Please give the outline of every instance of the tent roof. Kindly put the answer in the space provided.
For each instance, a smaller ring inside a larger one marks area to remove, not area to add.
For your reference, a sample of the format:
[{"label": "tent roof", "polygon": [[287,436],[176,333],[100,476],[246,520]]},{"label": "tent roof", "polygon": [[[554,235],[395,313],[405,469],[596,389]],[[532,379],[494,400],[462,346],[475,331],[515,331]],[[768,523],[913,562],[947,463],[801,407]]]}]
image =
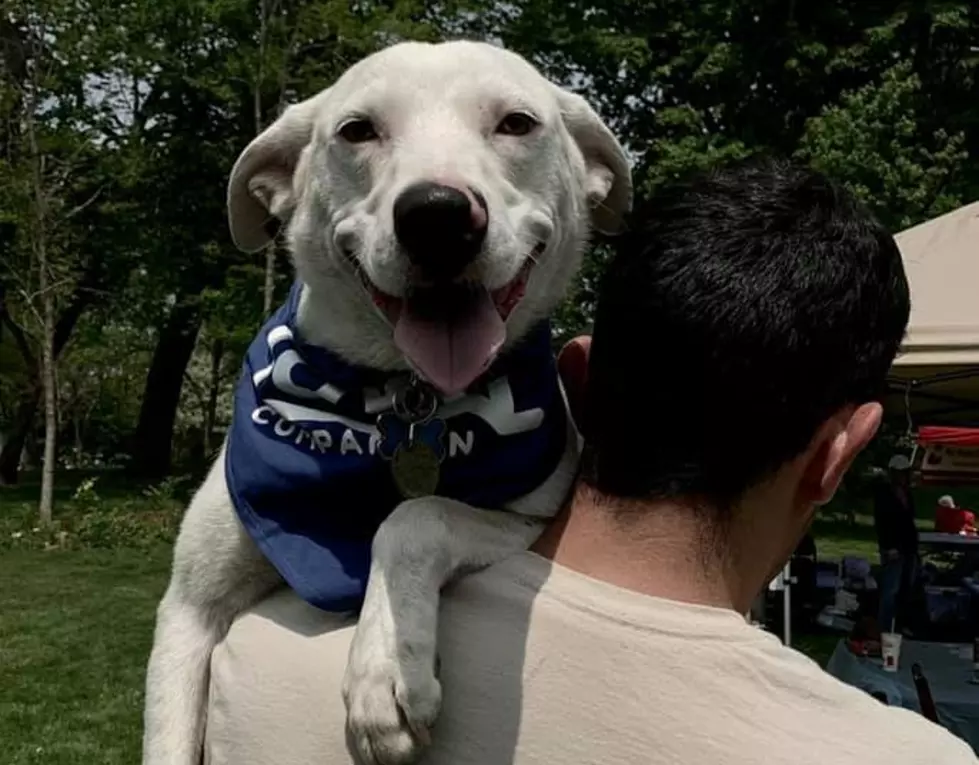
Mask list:
[{"label": "tent roof", "polygon": [[909,229],[896,236],[911,288],[912,307],[908,333],[895,366],[954,366],[979,365],[979,201],[952,212]]}]

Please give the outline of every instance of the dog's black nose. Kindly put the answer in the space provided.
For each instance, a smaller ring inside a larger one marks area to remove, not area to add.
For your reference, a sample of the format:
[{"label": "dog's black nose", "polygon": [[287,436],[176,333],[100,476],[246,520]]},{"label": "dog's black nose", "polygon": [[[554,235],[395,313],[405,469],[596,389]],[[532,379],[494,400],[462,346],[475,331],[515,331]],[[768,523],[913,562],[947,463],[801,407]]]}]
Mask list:
[{"label": "dog's black nose", "polygon": [[448,281],[458,276],[480,251],[486,234],[488,218],[486,202],[476,191],[467,193],[461,189],[432,182],[421,182],[408,187],[396,199],[393,211],[395,235],[410,259],[420,270],[425,277],[434,281]]}]

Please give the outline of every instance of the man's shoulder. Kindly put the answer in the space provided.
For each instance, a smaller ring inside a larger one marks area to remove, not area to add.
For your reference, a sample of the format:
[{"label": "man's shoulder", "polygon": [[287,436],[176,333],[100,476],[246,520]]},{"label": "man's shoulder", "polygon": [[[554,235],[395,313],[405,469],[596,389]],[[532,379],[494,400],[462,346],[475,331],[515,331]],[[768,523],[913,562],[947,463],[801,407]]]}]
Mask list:
[{"label": "man's shoulder", "polygon": [[939,762],[943,765],[965,765],[979,762],[975,754],[967,744],[945,729],[933,723],[914,711],[884,704],[864,691],[847,684],[831,675],[810,659],[789,648],[778,646],[774,651],[781,661],[775,661],[779,671],[785,679],[788,692],[797,699],[796,712],[809,718],[813,727],[826,731],[826,745],[836,753],[836,762],[850,762],[845,757],[851,753],[854,759],[876,753],[881,761],[901,765],[931,765]]},{"label": "man's shoulder", "polygon": [[974,765],[979,759],[967,743],[939,725],[933,723],[915,711],[893,706],[887,706],[864,693],[867,697],[861,720],[867,727],[870,740],[876,742],[880,750],[890,753],[888,761],[900,765],[931,765],[936,762],[945,765]]},{"label": "man's shoulder", "polygon": [[[661,730],[680,737],[688,724],[733,755],[730,763],[757,761],[759,753],[777,753],[787,761],[815,752],[828,763],[872,765],[965,765],[978,762],[967,745],[914,712],[888,707],[862,691],[838,681],[805,655],[784,646],[775,636],[751,626],[734,612],[667,601],[620,589],[523,552],[460,581],[446,592],[440,625],[447,693],[479,684],[479,692],[488,698],[507,695],[513,682],[521,686],[525,713],[545,727],[526,729],[551,743],[545,728],[558,718],[586,726],[595,715],[594,698],[612,693],[618,713],[600,720],[608,729],[662,745]],[[662,688],[664,705],[644,702],[649,687]],[[702,716],[706,704],[711,711],[707,719]],[[559,710],[551,703],[560,698]]]}]

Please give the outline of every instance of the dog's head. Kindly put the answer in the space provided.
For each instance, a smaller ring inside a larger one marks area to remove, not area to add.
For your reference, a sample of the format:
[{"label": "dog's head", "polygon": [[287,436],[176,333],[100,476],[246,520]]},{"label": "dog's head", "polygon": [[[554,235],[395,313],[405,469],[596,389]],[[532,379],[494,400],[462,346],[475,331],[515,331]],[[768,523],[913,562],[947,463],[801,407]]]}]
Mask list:
[{"label": "dog's head", "polygon": [[615,232],[631,201],[630,171],[623,149],[585,100],[548,82],[527,61],[513,53],[482,43],[454,42],[441,44],[403,43],[374,54],[351,68],[329,89],[288,109],[244,150],[231,173],[228,198],[231,233],[238,246],[250,252],[267,245],[269,214],[287,222],[288,240],[304,290],[299,319],[305,340],[331,349],[354,363],[385,369],[410,367],[448,395],[461,391],[482,373],[503,347],[514,342],[556,306],[577,269],[590,224],[604,232]]}]

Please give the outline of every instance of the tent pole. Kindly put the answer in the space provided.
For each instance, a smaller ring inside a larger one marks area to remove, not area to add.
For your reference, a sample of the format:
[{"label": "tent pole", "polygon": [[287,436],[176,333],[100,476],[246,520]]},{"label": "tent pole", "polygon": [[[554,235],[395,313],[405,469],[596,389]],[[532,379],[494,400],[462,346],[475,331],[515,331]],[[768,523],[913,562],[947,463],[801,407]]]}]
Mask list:
[{"label": "tent pole", "polygon": [[790,593],[792,580],[791,579],[791,561],[787,562],[783,571],[783,608],[784,614],[783,618],[784,626],[783,625],[784,636],[783,641],[785,646],[791,646],[791,597]]}]

